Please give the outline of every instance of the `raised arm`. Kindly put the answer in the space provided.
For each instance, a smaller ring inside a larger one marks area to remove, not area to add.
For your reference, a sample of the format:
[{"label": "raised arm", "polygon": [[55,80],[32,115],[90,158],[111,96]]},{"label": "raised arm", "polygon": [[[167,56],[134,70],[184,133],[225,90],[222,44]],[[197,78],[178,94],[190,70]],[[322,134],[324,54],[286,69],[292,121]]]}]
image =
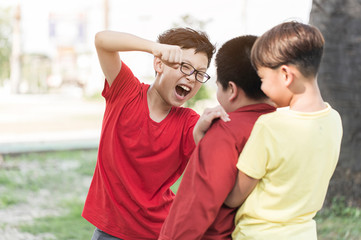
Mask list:
[{"label": "raised arm", "polygon": [[121,63],[118,51],[119,52],[126,51],[140,51],[152,54],[156,57],[158,57],[167,64],[181,63],[182,53],[181,48],[178,46],[162,44],[139,37],[128,33],[109,31],[103,31],[97,33],[95,37],[95,44],[100,64],[103,72],[110,86],[118,74],[121,68]]},{"label": "raised arm", "polygon": [[241,171],[238,171],[237,179],[232,191],[229,194],[224,203],[229,207],[234,208],[241,206],[248,196],[250,194],[257,184],[259,180],[254,178],[250,177]]}]

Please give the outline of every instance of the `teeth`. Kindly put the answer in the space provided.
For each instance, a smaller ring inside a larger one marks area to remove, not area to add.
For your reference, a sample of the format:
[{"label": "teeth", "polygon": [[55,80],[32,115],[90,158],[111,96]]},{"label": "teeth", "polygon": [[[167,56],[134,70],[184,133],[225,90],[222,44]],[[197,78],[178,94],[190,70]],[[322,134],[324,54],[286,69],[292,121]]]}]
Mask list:
[{"label": "teeth", "polygon": [[182,89],[189,92],[190,90],[190,88],[186,86],[182,85],[179,85]]}]

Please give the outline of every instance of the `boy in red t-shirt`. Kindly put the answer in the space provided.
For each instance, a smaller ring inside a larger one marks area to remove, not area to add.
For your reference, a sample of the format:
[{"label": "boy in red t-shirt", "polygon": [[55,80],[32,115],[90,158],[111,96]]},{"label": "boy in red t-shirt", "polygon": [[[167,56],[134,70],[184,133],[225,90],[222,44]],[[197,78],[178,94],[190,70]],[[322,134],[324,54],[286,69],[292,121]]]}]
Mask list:
[{"label": "boy in red t-shirt", "polygon": [[183,177],[175,199],[168,216],[162,228],[159,239],[164,240],[187,240],[206,239],[210,240],[231,239],[231,235],[234,228],[234,217],[237,209],[227,207],[223,203],[234,186],[238,172],[236,165],[239,155],[248,139],[254,124],[260,115],[276,111],[270,101],[261,90],[261,81],[251,64],[250,57],[251,48],[256,40],[256,36],[242,36],[229,40],[219,50],[216,57],[217,77],[217,98],[220,104],[229,115],[230,121],[215,121],[204,136],[204,131],[208,128],[217,111],[205,111],[198,122],[194,132],[196,141],[201,140],[192,155]]},{"label": "boy in red t-shirt", "polygon": [[[95,43],[101,67],[106,78],[102,95],[106,101],[106,107],[103,121],[97,162],[93,178],[85,204],[82,216],[97,227],[92,239],[128,239],[132,240],[151,239],[157,239],[162,225],[167,215],[174,196],[170,187],[181,175],[195,146],[193,138],[193,129],[200,115],[191,110],[180,106],[195,95],[203,83],[210,78],[206,72],[215,49],[205,33],[186,28],[171,29],[160,35],[157,43],[130,34],[110,31],[104,31],[96,34]],[[154,55],[153,65],[156,73],[155,82],[151,85],[141,83],[133,74],[125,63],[121,61],[118,52],[122,51],[141,51]]]}]

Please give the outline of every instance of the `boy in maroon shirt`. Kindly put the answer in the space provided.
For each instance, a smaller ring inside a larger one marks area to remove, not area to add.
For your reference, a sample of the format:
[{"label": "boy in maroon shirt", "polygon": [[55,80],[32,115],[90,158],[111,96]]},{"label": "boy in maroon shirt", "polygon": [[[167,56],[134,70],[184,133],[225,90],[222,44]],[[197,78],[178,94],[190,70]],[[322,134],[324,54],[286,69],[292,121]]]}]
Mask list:
[{"label": "boy in maroon shirt", "polygon": [[250,134],[255,122],[260,115],[275,111],[269,100],[260,89],[261,82],[250,61],[250,51],[257,37],[253,36],[242,36],[230,40],[221,47],[216,56],[217,78],[217,99],[232,120],[227,122],[216,120],[203,137],[204,131],[209,127],[208,123],[214,118],[214,112],[203,114],[197,124],[194,132],[196,140],[201,139],[191,157],[169,214],[162,228],[159,239],[164,240],[215,239],[231,239],[231,234],[234,228],[234,216],[237,210],[229,208],[223,204],[228,194],[234,186],[238,171],[236,165],[239,156]]},{"label": "boy in maroon shirt", "polygon": [[[105,99],[106,104],[95,171],[85,204],[82,216],[97,227],[92,239],[124,239],[128,240],[157,239],[162,225],[167,215],[174,196],[170,188],[182,173],[195,146],[192,133],[199,116],[192,110],[180,106],[195,95],[203,83],[210,79],[206,72],[214,52],[214,47],[204,33],[187,28],[178,28],[170,30],[159,36],[157,43],[126,33],[107,31],[96,33],[95,43],[101,67],[106,78],[102,95]],[[155,82],[151,85],[141,83],[134,75],[125,63],[121,61],[118,52],[122,51],[140,51],[154,55],[153,65],[156,73]]]}]

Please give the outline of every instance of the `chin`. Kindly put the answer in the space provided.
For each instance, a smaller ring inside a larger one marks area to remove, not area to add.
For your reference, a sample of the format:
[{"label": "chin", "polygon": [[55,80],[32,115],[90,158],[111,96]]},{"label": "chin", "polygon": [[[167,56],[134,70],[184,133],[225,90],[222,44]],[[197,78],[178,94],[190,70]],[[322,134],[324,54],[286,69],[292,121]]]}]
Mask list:
[{"label": "chin", "polygon": [[183,105],[187,102],[187,101],[191,99],[192,98],[187,96],[186,98],[180,99],[173,99],[172,103],[171,101],[172,105],[173,106],[179,107]]},{"label": "chin", "polygon": [[168,102],[166,103],[172,107],[178,107],[182,106],[185,102],[186,101],[178,101],[173,99],[173,100],[166,101]]},{"label": "chin", "polygon": [[177,107],[179,107],[183,106],[186,102],[177,102],[173,104],[172,105],[172,106]]}]

